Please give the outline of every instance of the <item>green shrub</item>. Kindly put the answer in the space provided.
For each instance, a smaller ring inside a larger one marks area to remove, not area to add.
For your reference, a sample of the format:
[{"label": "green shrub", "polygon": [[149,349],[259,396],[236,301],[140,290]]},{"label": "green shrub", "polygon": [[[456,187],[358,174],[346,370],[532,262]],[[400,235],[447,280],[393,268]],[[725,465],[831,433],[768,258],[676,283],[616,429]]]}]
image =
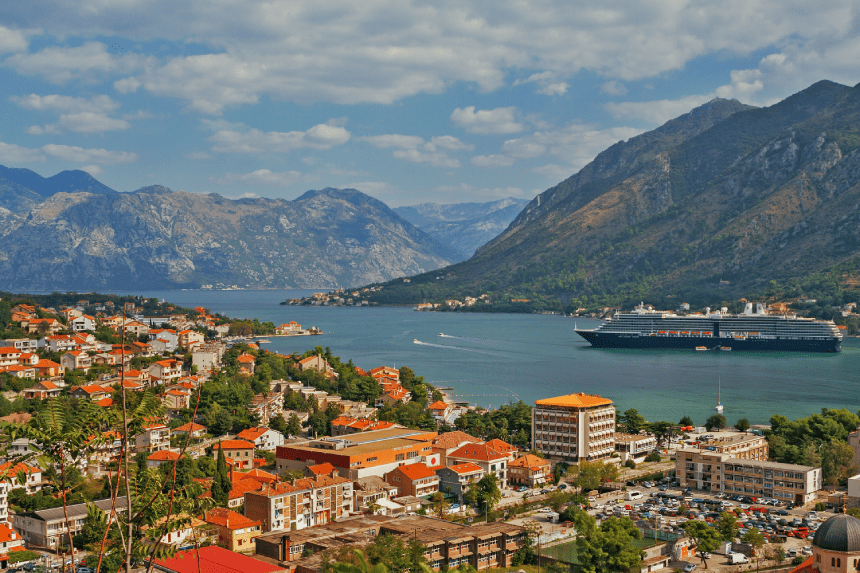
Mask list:
[{"label": "green shrub", "polygon": [[635,469],[636,465],[636,463],[631,459],[625,462],[624,466],[631,469]]},{"label": "green shrub", "polygon": [[653,452],[647,456],[644,461],[649,463],[654,462],[659,462],[661,461],[661,457],[658,452]]}]

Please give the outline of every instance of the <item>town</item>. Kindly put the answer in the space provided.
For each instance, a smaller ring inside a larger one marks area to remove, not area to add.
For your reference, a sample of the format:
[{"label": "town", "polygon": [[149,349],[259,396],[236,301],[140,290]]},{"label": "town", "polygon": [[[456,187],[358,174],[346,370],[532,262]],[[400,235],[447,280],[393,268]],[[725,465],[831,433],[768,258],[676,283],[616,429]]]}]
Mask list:
[{"label": "town", "polygon": [[734,572],[764,565],[782,571],[852,571],[860,556],[860,416],[845,410],[830,410],[793,422],[775,414],[766,427],[739,420],[732,427],[719,412],[700,426],[684,415],[678,422],[649,422],[633,408],[620,413],[610,397],[576,392],[488,410],[459,404],[407,367],[361,369],[318,346],[301,354],[283,355],[267,351],[254,336],[319,334],[294,322],[278,325],[216,317],[203,308],[183,309],[167,304],[78,300],[77,304],[49,307],[8,299],[0,301],[0,325],[10,337],[0,341],[0,367],[3,462],[0,469],[0,568],[31,571],[115,572],[130,558],[136,568],[174,573],[330,572],[334,564],[383,564],[389,571],[512,570],[542,567],[551,571],[642,571],[707,568]]}]

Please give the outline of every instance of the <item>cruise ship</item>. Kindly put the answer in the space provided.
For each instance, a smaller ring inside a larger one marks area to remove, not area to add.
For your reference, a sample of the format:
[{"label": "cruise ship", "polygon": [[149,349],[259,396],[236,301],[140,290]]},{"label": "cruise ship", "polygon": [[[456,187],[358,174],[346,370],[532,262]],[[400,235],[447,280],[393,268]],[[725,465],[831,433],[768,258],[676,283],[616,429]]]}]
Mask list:
[{"label": "cruise ship", "polygon": [[774,351],[837,352],[841,350],[842,334],[833,322],[799,317],[789,314],[767,314],[762,304],[757,304],[755,310],[752,303],[747,303],[742,314],[729,314],[726,307],[712,313],[709,307],[704,314],[698,313],[679,315],[671,312],[654,310],[641,304],[629,313],[617,313],[594,330],[576,329],[575,331],[593,346],[603,348],[673,348],[694,350],[701,347],[725,351]]}]

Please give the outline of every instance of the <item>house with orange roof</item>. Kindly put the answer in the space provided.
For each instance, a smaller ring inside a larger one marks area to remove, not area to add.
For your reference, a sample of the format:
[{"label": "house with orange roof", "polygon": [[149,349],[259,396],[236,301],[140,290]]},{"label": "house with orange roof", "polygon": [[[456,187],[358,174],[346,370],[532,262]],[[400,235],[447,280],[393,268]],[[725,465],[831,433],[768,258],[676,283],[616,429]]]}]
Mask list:
[{"label": "house with orange roof", "polygon": [[82,315],[69,319],[69,327],[73,332],[90,331],[96,331],[96,321],[94,317],[84,314],[80,314]]},{"label": "house with orange roof", "polygon": [[99,407],[106,408],[110,407],[114,404],[114,400],[110,397],[106,397],[96,401],[96,403]]},{"label": "house with orange roof", "polygon": [[9,524],[5,522],[0,522],[0,568],[5,569],[9,566],[9,557],[12,553],[25,550],[23,537],[15,531]]},{"label": "house with orange roof", "polygon": [[73,308],[65,308],[60,310],[60,314],[64,317],[69,321],[73,319],[83,315],[83,311]]},{"label": "house with orange roof", "polygon": [[190,422],[173,429],[172,432],[175,435],[183,435],[190,434],[192,438],[199,438],[203,437],[207,430],[207,427],[194,422]]},{"label": "house with orange roof", "polygon": [[513,461],[519,454],[519,448],[504,441],[499,439],[493,439],[485,442],[487,446],[498,452],[508,456],[508,461]]},{"label": "house with orange roof", "polygon": [[230,475],[232,483],[236,483],[239,481],[251,479],[256,481],[262,484],[266,484],[270,486],[280,481],[278,475],[267,472],[258,468],[254,468],[246,472],[238,472],[232,469]]},{"label": "house with orange roof", "polygon": [[290,321],[292,322],[282,324],[274,328],[274,334],[278,335],[282,335],[297,334],[301,332],[301,325],[294,321]]},{"label": "house with orange roof", "polygon": [[428,496],[439,491],[439,478],[434,470],[429,468],[424,463],[416,463],[398,467],[384,475],[385,482],[397,487],[401,496],[406,495],[418,497]]},{"label": "house with orange roof", "polygon": [[161,360],[154,363],[149,366],[148,371],[151,378],[157,378],[161,384],[168,384],[173,381],[182,377],[182,362],[174,359]]},{"label": "house with orange roof", "polygon": [[85,398],[97,401],[109,396],[109,390],[97,384],[90,384],[92,385],[75,386],[71,387],[68,394],[72,397],[81,398]]},{"label": "house with orange roof", "polygon": [[0,347],[0,367],[6,366],[19,365],[22,351],[14,347],[7,346],[5,347]]},{"label": "house with orange roof", "polygon": [[38,354],[34,353],[26,352],[22,352],[19,360],[19,364],[25,366],[35,366],[38,362],[40,358],[39,358]]},{"label": "house with orange roof", "polygon": [[578,393],[550,398],[537,400],[532,411],[532,443],[535,450],[548,459],[576,463],[584,460],[591,461],[610,457],[615,451],[615,431],[616,427],[615,410],[612,400],[596,395]]},{"label": "house with orange roof", "polygon": [[244,370],[246,374],[253,375],[255,368],[255,364],[256,358],[252,355],[247,353],[243,353],[238,356],[236,360],[240,370]]},{"label": "house with orange roof", "polygon": [[473,463],[481,467],[486,474],[494,474],[499,478],[500,486],[503,488],[507,487],[507,471],[508,455],[496,451],[485,444],[474,444],[470,443],[465,445],[447,455],[447,464],[452,465],[463,463]]},{"label": "house with orange roof", "polygon": [[175,462],[181,457],[179,453],[168,450],[160,450],[150,454],[147,458],[147,467],[152,468],[157,468],[163,464],[168,463],[172,465]]},{"label": "house with orange roof", "polygon": [[440,400],[429,405],[427,409],[437,422],[444,423],[446,419],[452,412],[454,405]]},{"label": "house with orange roof", "polygon": [[22,378],[35,379],[36,375],[36,371],[34,366],[14,365],[4,366],[0,367],[0,372],[5,372],[15,377]]},{"label": "house with orange roof", "polygon": [[135,443],[134,447],[136,453],[147,452],[152,453],[158,451],[170,449],[170,443],[171,429],[159,420],[154,420],[145,424],[141,432],[134,437]]},{"label": "house with orange roof", "polygon": [[73,351],[69,351],[63,354],[60,359],[61,366],[66,370],[80,370],[86,373],[92,366],[93,362],[91,357],[85,352],[81,350],[75,350]]},{"label": "house with orange roof", "polygon": [[61,331],[66,327],[55,318],[32,318],[20,322],[21,327],[28,334],[45,333],[51,335]]},{"label": "house with orange roof", "polygon": [[440,490],[445,491],[457,496],[460,503],[463,504],[463,497],[471,485],[476,483],[487,474],[482,467],[469,461],[444,467],[435,468],[435,472],[439,478],[439,486]]},{"label": "house with orange roof", "polygon": [[307,467],[305,470],[306,475],[310,477],[316,477],[322,475],[331,475],[338,470],[332,464],[328,463],[321,464],[313,465]]},{"label": "house with orange roof", "polygon": [[[60,395],[62,389],[53,382],[48,380],[41,380],[31,387],[24,390],[23,393],[25,399],[45,399],[54,398]],[[50,363],[57,367],[56,370],[59,370],[59,366],[55,363]],[[39,361],[42,362],[51,362],[49,361]],[[53,370],[53,368],[46,368],[47,369]],[[36,372],[39,372],[38,367]]]},{"label": "house with orange roof", "polygon": [[332,421],[332,436],[347,435],[362,432],[387,429],[392,428],[405,428],[395,423],[386,421],[377,421],[364,418],[356,418],[349,416],[340,416]]},{"label": "house with orange roof", "polygon": [[398,385],[390,390],[386,391],[376,399],[375,407],[392,406],[398,403],[408,403],[411,398],[411,393],[404,388]]},{"label": "house with orange roof", "polygon": [[304,478],[286,482],[280,482],[272,486],[263,485],[259,491],[250,491],[245,494],[245,503],[244,512],[246,517],[263,522],[265,531],[280,529],[300,529],[328,523],[333,520],[348,516],[352,511],[352,480],[335,475],[321,475],[314,478]]},{"label": "house with orange roof", "polygon": [[299,370],[304,371],[311,369],[315,369],[322,373],[331,376],[338,376],[334,370],[322,356],[318,355],[313,355],[297,361],[296,366]]},{"label": "house with orange roof", "polygon": [[191,392],[187,390],[171,389],[165,391],[162,396],[162,402],[165,408],[169,410],[178,410],[190,408],[191,398]]},{"label": "house with orange roof", "polygon": [[205,514],[204,521],[217,529],[219,544],[225,545],[228,550],[239,553],[256,552],[255,539],[262,534],[262,521],[253,520],[226,508],[214,508]]},{"label": "house with orange roof", "polygon": [[253,443],[246,440],[238,439],[226,439],[217,443],[212,446],[213,452],[213,456],[217,457],[218,450],[223,449],[224,455],[227,462],[228,466],[238,469],[252,469],[254,464],[254,459],[255,447]]},{"label": "house with orange roof", "polygon": [[196,330],[186,329],[178,332],[178,345],[185,350],[188,351],[194,346],[205,342],[205,336]]},{"label": "house with orange roof", "polygon": [[128,320],[119,327],[125,330],[126,336],[131,335],[135,337],[139,337],[142,335],[148,335],[150,328],[149,326],[141,322],[134,320]]},{"label": "house with orange roof", "polygon": [[399,384],[399,370],[394,368],[383,365],[379,367],[371,369],[369,373],[372,377],[377,378],[383,377],[393,379],[393,381]]},{"label": "house with orange roof", "polygon": [[282,394],[273,392],[256,394],[249,403],[248,408],[252,415],[256,415],[260,423],[267,425],[274,418],[282,414],[283,411],[284,399]]},{"label": "house with orange roof", "polygon": [[552,478],[551,462],[532,454],[526,454],[508,463],[509,473],[509,481],[513,484],[533,488],[538,487],[548,482]]},{"label": "house with orange roof", "polygon": [[276,447],[284,444],[284,435],[279,431],[266,427],[253,427],[243,430],[237,434],[237,438],[252,442],[257,450],[274,451]]},{"label": "house with orange roof", "polygon": [[43,337],[38,342],[39,348],[46,348],[52,352],[63,353],[72,350],[79,350],[79,342],[73,337],[69,335],[60,335],[54,334]]}]

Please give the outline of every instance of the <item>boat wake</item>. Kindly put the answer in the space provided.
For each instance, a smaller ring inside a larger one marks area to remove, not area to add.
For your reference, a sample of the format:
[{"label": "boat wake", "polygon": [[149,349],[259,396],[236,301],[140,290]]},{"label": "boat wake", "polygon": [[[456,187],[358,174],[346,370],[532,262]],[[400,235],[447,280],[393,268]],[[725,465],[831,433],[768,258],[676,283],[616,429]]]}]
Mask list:
[{"label": "boat wake", "polygon": [[441,338],[460,340],[471,343],[486,345],[496,345],[504,343],[498,340],[468,337],[464,337],[440,333],[439,336]]},{"label": "boat wake", "polygon": [[497,352],[493,352],[476,349],[450,345],[443,345],[430,343],[421,341],[415,338],[412,343],[420,345],[437,348],[453,350],[458,350],[468,352],[492,355],[495,356],[500,356],[501,354]]}]

